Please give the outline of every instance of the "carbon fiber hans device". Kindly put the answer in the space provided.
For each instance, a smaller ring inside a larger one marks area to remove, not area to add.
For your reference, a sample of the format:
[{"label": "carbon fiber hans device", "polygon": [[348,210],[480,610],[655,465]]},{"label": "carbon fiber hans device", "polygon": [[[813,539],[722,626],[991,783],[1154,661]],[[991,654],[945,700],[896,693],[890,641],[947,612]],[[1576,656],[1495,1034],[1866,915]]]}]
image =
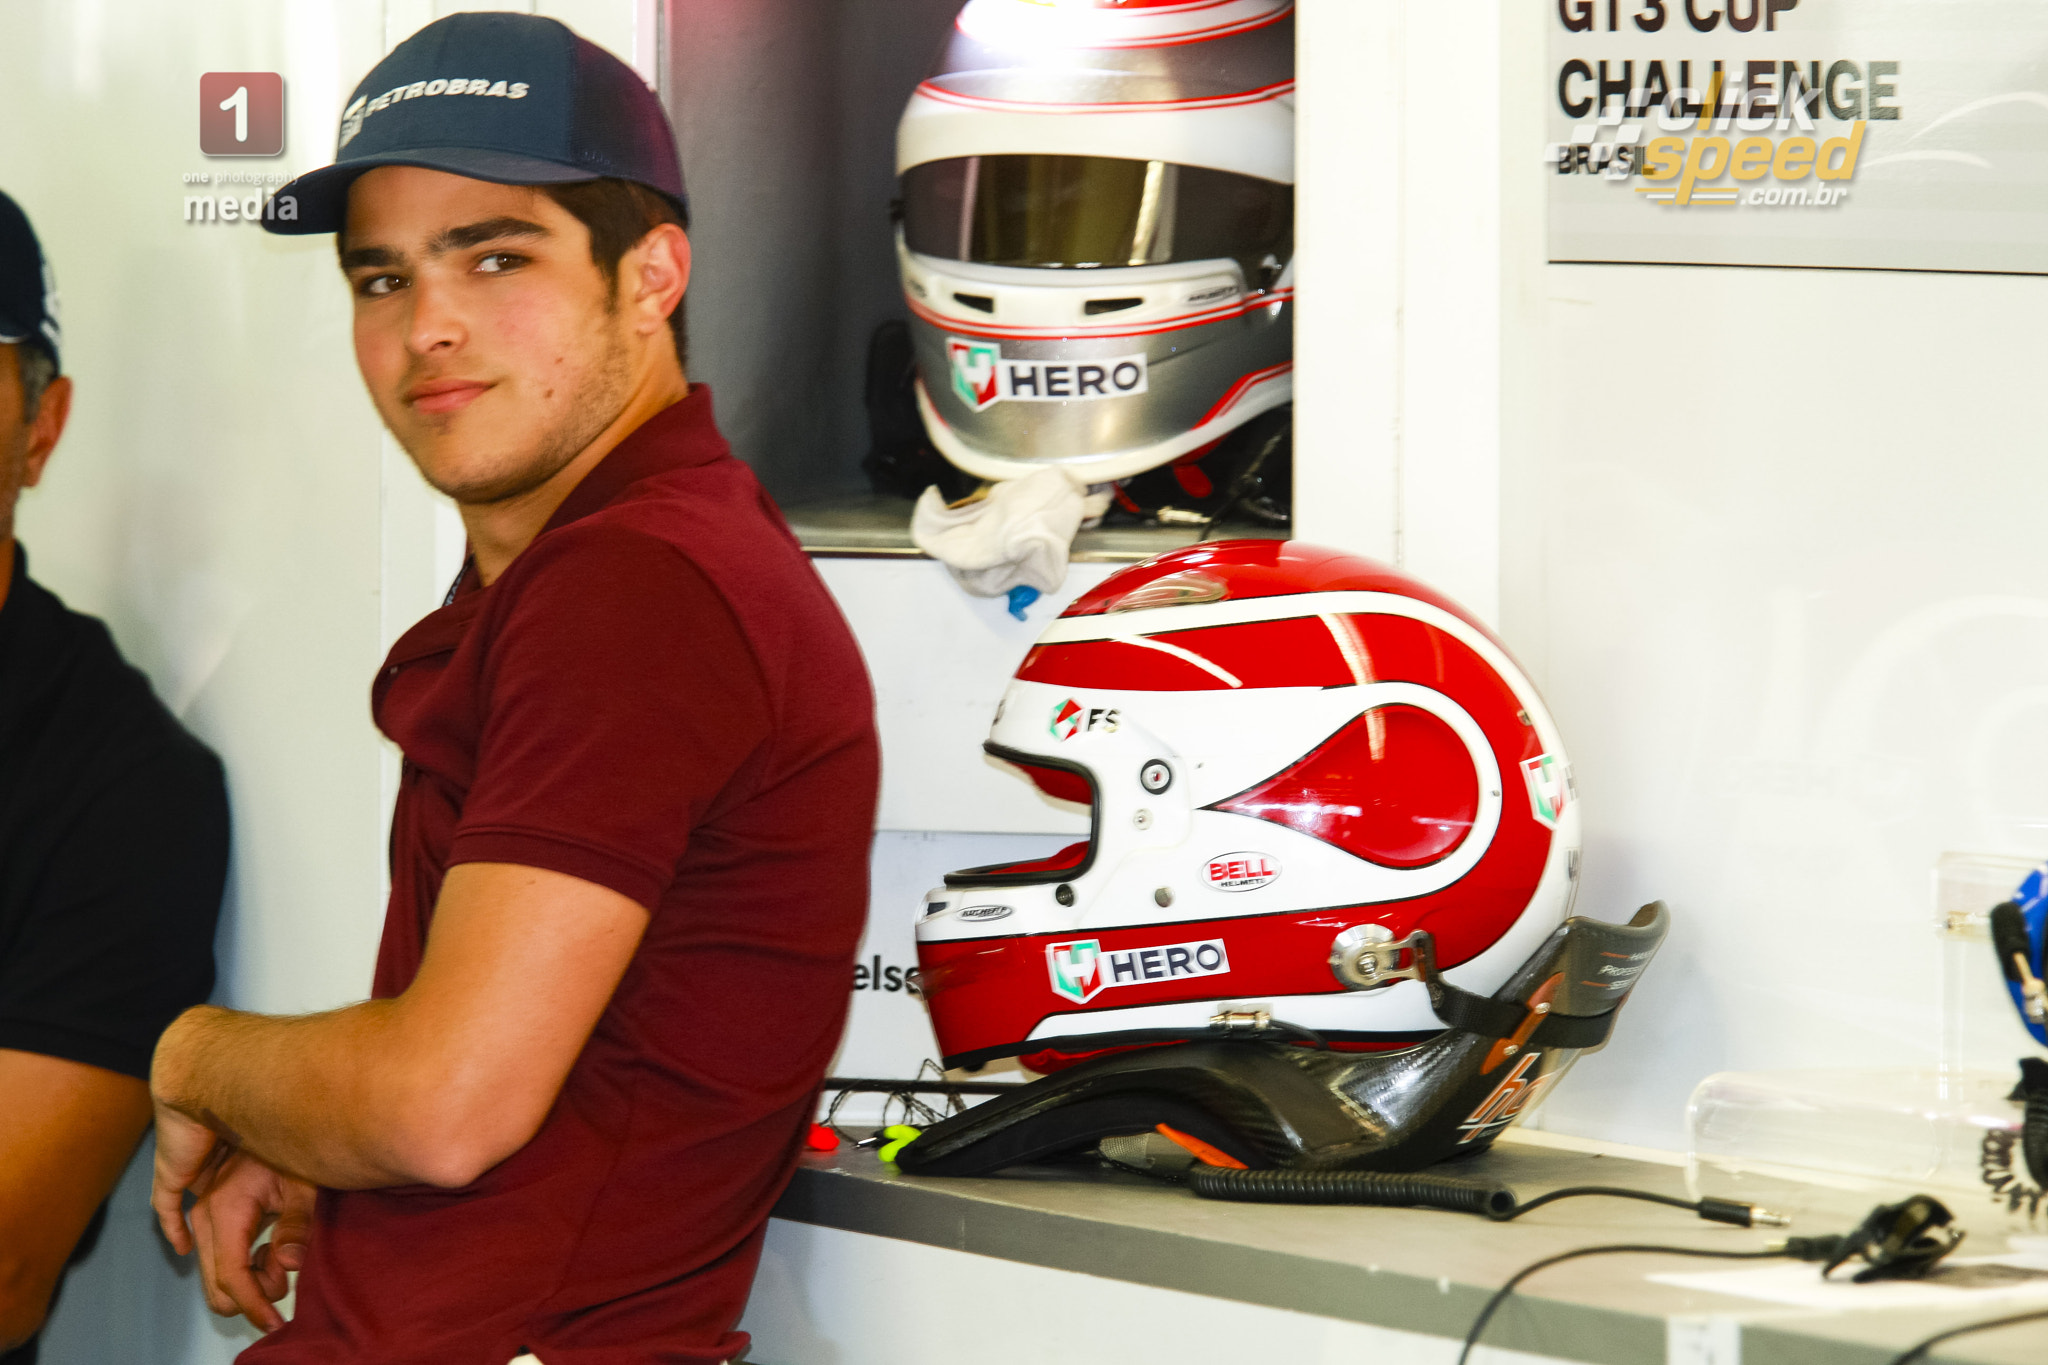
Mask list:
[{"label": "carbon fiber hans device", "polygon": [[973,1175],[1086,1150],[1107,1137],[1149,1132],[1163,1124],[1252,1169],[1412,1171],[1485,1148],[1586,1051],[1606,1042],[1620,1007],[1667,934],[1670,913],[1656,901],[1623,925],[1572,916],[1489,998],[1458,990],[1437,975],[1428,933],[1360,949],[1377,968],[1423,981],[1447,1029],[1420,1045],[1394,1052],[1348,1053],[1281,1044],[1257,1036],[1136,1049],[1096,1058],[976,1107],[928,1129],[896,1155],[901,1170],[922,1175]]}]

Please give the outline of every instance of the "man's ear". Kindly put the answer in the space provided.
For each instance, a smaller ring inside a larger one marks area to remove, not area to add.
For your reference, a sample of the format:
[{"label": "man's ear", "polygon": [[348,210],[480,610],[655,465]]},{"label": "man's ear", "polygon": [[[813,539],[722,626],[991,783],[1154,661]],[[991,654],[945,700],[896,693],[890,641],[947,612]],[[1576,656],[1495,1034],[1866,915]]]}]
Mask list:
[{"label": "man's ear", "polygon": [[633,285],[631,301],[635,311],[635,331],[648,337],[667,329],[669,316],[681,302],[689,281],[692,261],[691,245],[681,226],[666,222],[651,230],[629,253],[621,275]]},{"label": "man's ear", "polygon": [[23,485],[28,488],[37,485],[49,458],[62,436],[68,417],[73,391],[72,378],[60,375],[52,379],[42,394],[37,414],[29,426]]}]

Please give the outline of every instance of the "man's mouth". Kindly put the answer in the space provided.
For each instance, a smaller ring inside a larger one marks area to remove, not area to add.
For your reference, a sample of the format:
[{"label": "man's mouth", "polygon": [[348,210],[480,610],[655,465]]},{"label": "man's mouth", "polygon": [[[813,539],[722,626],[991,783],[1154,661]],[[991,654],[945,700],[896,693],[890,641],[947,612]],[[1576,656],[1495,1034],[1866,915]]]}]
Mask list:
[{"label": "man's mouth", "polygon": [[420,412],[432,415],[444,415],[461,410],[493,385],[480,381],[448,379],[421,383],[407,390],[404,401]]}]

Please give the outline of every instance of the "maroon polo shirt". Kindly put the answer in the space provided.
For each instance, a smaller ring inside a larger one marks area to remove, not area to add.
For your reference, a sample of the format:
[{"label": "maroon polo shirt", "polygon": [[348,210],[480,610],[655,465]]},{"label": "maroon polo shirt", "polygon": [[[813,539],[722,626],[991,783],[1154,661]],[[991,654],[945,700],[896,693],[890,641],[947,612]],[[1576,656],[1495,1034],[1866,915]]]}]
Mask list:
[{"label": "maroon polo shirt", "polygon": [[550,1365],[721,1361],[746,1348],[738,1332],[769,1209],[787,1182],[848,1005],[852,963],[864,918],[878,762],[869,682],[846,622],[750,472],[727,451],[702,386],[640,427],[586,477],[534,541],[488,589],[473,583],[397,641],[372,691],[376,721],[406,758],[391,836],[392,886],[373,995],[394,997],[414,979],[446,869],[479,860],[548,868],[617,890],[652,912],[646,935],[540,1132],[521,1150],[467,1188],[324,1192],[292,1322],[241,1356],[262,1365],[499,1365],[530,1349]]}]

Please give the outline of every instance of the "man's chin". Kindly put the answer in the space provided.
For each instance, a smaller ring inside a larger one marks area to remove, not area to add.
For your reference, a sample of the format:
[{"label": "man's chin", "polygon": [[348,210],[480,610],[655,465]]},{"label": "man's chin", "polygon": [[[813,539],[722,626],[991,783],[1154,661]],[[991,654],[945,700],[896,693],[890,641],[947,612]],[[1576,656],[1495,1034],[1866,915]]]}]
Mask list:
[{"label": "man's chin", "polygon": [[531,461],[506,464],[504,444],[493,445],[489,456],[478,452],[474,441],[455,442],[430,437],[418,442],[401,440],[423,478],[435,490],[460,504],[472,506],[487,505],[513,499],[545,483],[552,472],[531,467]]}]

